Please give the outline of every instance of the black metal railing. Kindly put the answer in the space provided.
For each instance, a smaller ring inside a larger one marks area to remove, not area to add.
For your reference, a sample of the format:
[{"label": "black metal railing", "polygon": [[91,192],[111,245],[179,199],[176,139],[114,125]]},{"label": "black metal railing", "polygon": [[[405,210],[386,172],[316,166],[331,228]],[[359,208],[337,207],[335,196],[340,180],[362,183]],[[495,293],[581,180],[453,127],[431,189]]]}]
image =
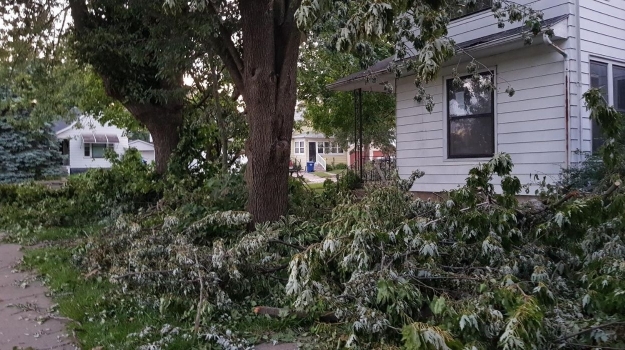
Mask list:
[{"label": "black metal railing", "polygon": [[396,159],[393,157],[383,157],[385,158],[368,159],[364,159],[362,163],[362,175],[359,175],[355,164],[352,164],[351,169],[357,173],[357,175],[361,176],[362,181],[366,183],[374,183],[385,182],[393,179],[396,174],[397,167],[396,166]]}]

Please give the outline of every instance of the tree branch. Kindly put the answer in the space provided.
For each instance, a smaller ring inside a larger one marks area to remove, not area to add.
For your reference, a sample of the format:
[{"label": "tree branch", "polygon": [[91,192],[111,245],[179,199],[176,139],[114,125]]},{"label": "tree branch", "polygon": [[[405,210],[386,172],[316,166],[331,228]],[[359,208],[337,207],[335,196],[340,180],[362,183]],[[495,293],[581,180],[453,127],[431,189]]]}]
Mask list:
[{"label": "tree branch", "polygon": [[559,342],[590,332],[597,329],[610,327],[613,326],[618,326],[625,325],[625,322],[611,322],[604,324],[595,326],[587,328],[575,333],[567,335],[557,339],[556,342]]},{"label": "tree branch", "polygon": [[306,247],[301,246],[293,244],[281,240],[275,239],[273,239],[268,241],[269,244],[279,244],[283,245],[302,251],[306,250]]},{"label": "tree branch", "polygon": [[228,70],[232,78],[236,88],[240,91],[244,91],[244,81],[243,77],[244,65],[241,57],[232,40],[230,31],[225,26],[222,22],[219,16],[219,12],[212,1],[209,1],[210,6],[207,6],[207,9],[217,25],[219,38],[210,37],[210,44],[217,49],[217,53],[220,57]]},{"label": "tree branch", "polygon": [[603,195],[603,199],[605,200],[614,192],[620,187],[621,183],[621,181],[620,180],[616,180],[611,186]]},{"label": "tree branch", "polygon": [[152,271],[143,271],[126,273],[126,274],[113,277],[115,279],[120,279],[136,275],[147,274],[164,274],[171,273],[175,270],[156,270]]},{"label": "tree branch", "polygon": [[88,11],[86,3],[84,0],[69,0],[69,6],[71,10],[72,18],[74,24],[74,28],[81,32],[85,27],[85,19],[88,15]]}]

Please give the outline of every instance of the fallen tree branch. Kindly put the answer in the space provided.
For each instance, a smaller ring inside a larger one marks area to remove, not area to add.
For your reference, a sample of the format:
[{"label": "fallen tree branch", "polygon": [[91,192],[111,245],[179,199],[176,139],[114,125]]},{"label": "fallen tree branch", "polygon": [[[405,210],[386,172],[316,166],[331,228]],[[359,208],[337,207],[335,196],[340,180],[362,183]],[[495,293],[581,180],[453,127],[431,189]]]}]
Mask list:
[{"label": "fallen tree branch", "polygon": [[[615,321],[617,322],[612,322],[587,328],[575,333],[567,335],[557,339],[556,342],[560,342],[592,331],[597,329],[615,326],[625,325],[625,322],[621,322]],[[606,347],[602,347],[600,348],[604,348]]]},{"label": "fallen tree branch", "polygon": [[175,270],[155,270],[153,271],[142,271],[126,273],[126,274],[113,277],[112,278],[116,279],[120,279],[136,275],[147,274],[162,274],[171,273]]},{"label": "fallen tree branch", "polygon": [[[442,218],[435,219],[428,222],[424,225],[424,228],[428,226],[444,219],[444,217],[440,217]],[[476,208],[491,204],[487,201],[485,202],[483,202],[476,205]],[[460,213],[465,212],[473,208],[474,207],[466,207],[462,209],[461,208]]]},{"label": "fallen tree branch", "polygon": [[614,192],[620,187],[622,181],[618,180],[614,182],[610,187],[603,195],[603,200],[605,200]]},{"label": "fallen tree branch", "polygon": [[271,268],[257,267],[258,270],[262,273],[271,273],[279,271],[286,269],[289,265],[288,264],[284,264],[279,266]]},{"label": "fallen tree branch", "polygon": [[197,308],[196,316],[194,322],[194,333],[198,334],[199,330],[200,321],[202,306],[204,302],[204,291],[202,275],[198,261],[197,254],[198,253],[194,252],[196,263],[198,267],[198,274],[200,286],[200,294],[198,303]]},{"label": "fallen tree branch", "polygon": [[598,349],[605,350],[621,350],[624,348],[620,347],[619,348],[613,347],[608,347],[601,345],[591,345],[575,343],[568,342],[565,344],[569,345],[582,348]]},{"label": "fallen tree branch", "polygon": [[283,245],[302,251],[306,250],[307,248],[305,247],[290,243],[281,240],[275,239],[273,239],[268,241],[268,244],[279,244]]},{"label": "fallen tree branch", "polygon": [[[288,309],[284,308],[280,308],[263,306],[253,307],[254,314],[261,315],[267,315],[274,318],[282,317],[290,315],[294,315],[298,318],[304,318],[309,317],[307,313],[303,311],[292,311]],[[337,323],[338,319],[333,312],[330,312],[320,316],[318,320],[325,323]]]}]

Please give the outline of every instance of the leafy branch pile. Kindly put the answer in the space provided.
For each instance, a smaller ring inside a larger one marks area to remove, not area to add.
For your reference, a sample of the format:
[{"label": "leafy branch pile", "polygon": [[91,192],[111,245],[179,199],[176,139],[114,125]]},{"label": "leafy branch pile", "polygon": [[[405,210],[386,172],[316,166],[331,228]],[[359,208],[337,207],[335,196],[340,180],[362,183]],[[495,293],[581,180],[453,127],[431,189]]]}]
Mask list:
[{"label": "leafy branch pile", "polygon": [[[212,211],[203,216],[189,215],[183,206],[171,206],[163,199],[160,208],[118,217],[117,223],[76,251],[75,258],[88,272],[103,273],[120,286],[120,297],[134,296],[151,307],[176,309],[193,327],[192,336],[212,342],[228,340],[229,348],[245,348],[248,343],[235,341],[236,329],[258,304],[283,308],[294,319],[314,327],[315,347],[348,346],[363,348],[393,348],[403,345],[410,349],[489,349],[568,348],[597,346],[617,348],[624,345],[625,313],[625,251],[622,222],[625,197],[617,183],[601,193],[561,192],[558,187],[543,192],[544,200],[519,203],[516,196],[522,189],[519,179],[510,175],[513,165],[508,155],[500,154],[487,163],[472,169],[464,187],[450,192],[443,201],[414,200],[408,190],[422,174],[417,172],[408,180],[398,180],[391,186],[369,188],[364,198],[336,195],[334,211],[323,219],[303,221],[291,216],[273,224],[259,225],[251,233],[245,229],[251,219],[248,213],[235,211]],[[500,179],[501,192],[496,193],[493,177]]]}]

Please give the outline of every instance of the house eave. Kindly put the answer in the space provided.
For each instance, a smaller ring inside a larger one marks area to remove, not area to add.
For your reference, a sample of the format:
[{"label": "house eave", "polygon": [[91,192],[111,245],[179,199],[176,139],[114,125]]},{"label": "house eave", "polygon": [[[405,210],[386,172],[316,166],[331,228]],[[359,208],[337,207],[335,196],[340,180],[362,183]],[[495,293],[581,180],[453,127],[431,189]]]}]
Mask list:
[{"label": "house eave", "polygon": [[[457,62],[458,58],[467,53],[476,58],[484,57],[522,48],[527,46],[520,37],[521,32],[519,28],[513,28],[513,29],[480,38],[457,44],[459,53],[443,65],[447,65],[452,61]],[[353,78],[346,77],[325,86],[332,91],[352,91],[358,89],[365,91],[378,92],[385,92],[384,87],[385,83],[395,78],[395,74],[388,72],[387,67],[379,68],[365,75],[365,71],[353,74]],[[544,21],[554,32],[550,39],[554,43],[568,38],[568,15],[562,15]],[[549,44],[543,40],[543,35],[536,35],[531,46],[542,44]],[[388,63],[396,60],[387,58]]]}]

